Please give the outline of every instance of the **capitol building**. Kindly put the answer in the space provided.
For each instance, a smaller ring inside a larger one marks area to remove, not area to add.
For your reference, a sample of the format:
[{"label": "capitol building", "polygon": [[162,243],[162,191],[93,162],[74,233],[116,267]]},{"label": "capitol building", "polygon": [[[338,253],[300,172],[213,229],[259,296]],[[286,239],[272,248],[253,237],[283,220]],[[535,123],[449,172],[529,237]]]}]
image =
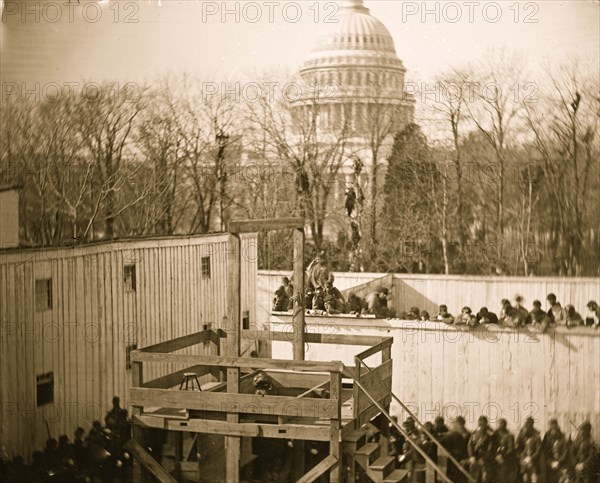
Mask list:
[{"label": "capitol building", "polygon": [[[338,133],[346,126],[348,158],[360,157],[367,173],[374,162],[384,166],[392,147],[394,135],[413,120],[415,99],[404,90],[406,69],[397,54],[392,36],[383,23],[372,15],[362,0],[348,0],[341,3],[335,18],[317,38],[316,45],[301,67],[299,73],[304,83],[319,86],[319,100],[307,97],[298,102],[298,107],[308,109],[317,101],[319,113],[319,128],[325,132]],[[344,163],[343,171],[348,177],[353,163]]]}]

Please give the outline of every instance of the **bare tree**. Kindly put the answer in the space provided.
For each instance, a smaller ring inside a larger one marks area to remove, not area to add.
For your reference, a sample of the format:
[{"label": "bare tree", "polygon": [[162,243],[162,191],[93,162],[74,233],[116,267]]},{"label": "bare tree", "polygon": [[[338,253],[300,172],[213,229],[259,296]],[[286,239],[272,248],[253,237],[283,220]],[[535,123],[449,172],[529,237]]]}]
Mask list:
[{"label": "bare tree", "polygon": [[126,200],[120,193],[128,184],[127,176],[136,174],[125,166],[129,158],[133,157],[134,153],[131,148],[136,119],[144,108],[143,92],[139,92],[131,86],[122,86],[105,83],[91,95],[82,92],[78,99],[78,114],[77,118],[78,134],[82,138],[85,158],[92,162],[95,168],[94,175],[97,180],[93,187],[91,215],[87,226],[84,232],[84,236],[91,230],[96,222],[104,222],[104,237],[111,238],[118,236],[114,222],[120,214],[143,199],[145,194]]},{"label": "bare tree", "polygon": [[257,129],[264,131],[271,153],[286,164],[294,174],[296,193],[297,213],[304,213],[309,220],[313,242],[319,251],[324,241],[325,226],[330,195],[346,156],[345,151],[348,133],[347,121],[343,121],[341,126],[333,131],[323,129],[321,116],[322,106],[317,89],[313,97],[303,102],[292,103],[285,99],[279,99],[274,102],[265,97],[262,101],[249,106],[250,119]]},{"label": "bare tree", "polygon": [[599,140],[597,135],[599,124],[600,91],[598,81],[583,79],[579,76],[576,67],[548,73],[551,82],[552,94],[546,97],[539,103],[524,103],[527,124],[533,135],[535,149],[543,161],[544,172],[547,182],[548,198],[554,209],[551,228],[557,235],[556,254],[561,261],[560,274],[576,275],[582,273],[583,248],[585,227],[590,225],[592,211],[588,208],[592,199],[597,198],[597,185],[591,175],[598,167]]},{"label": "bare tree", "polygon": [[494,154],[494,159],[489,165],[490,171],[494,173],[495,189],[496,223],[499,245],[499,253],[502,253],[502,246],[505,227],[505,204],[506,178],[509,147],[518,140],[512,131],[522,107],[519,96],[527,94],[526,89],[530,87],[529,83],[522,82],[523,74],[522,62],[515,56],[507,55],[503,52],[491,52],[480,65],[471,66],[471,75],[464,79],[469,82],[474,95],[473,102],[466,102],[470,120],[492,149]]}]

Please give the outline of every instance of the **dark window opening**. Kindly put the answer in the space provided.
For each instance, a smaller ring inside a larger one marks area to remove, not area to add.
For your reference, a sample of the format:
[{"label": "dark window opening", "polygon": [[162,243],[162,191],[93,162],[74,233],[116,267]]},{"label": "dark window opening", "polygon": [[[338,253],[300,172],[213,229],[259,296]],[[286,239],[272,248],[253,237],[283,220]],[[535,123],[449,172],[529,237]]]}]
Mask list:
[{"label": "dark window opening", "polygon": [[206,256],[208,257],[202,257],[201,261],[202,277],[203,279],[211,278],[211,261],[210,256]]},{"label": "dark window opening", "polygon": [[36,401],[38,407],[53,403],[54,401],[54,377],[53,372],[49,372],[41,375],[36,376]]},{"label": "dark window opening", "polygon": [[135,350],[137,350],[137,343],[133,343],[135,344],[131,344],[126,347],[126,370],[130,370],[132,366],[131,361],[131,352]]},{"label": "dark window opening", "polygon": [[250,328],[250,324],[249,311],[244,311],[243,314],[242,322],[243,330],[249,330]]},{"label": "dark window opening", "polygon": [[35,301],[36,311],[42,311],[52,309],[52,279],[44,279],[42,280],[36,280],[35,285],[35,293],[36,299]]},{"label": "dark window opening", "polygon": [[136,292],[136,265],[124,265],[124,285],[126,291],[131,291]]}]

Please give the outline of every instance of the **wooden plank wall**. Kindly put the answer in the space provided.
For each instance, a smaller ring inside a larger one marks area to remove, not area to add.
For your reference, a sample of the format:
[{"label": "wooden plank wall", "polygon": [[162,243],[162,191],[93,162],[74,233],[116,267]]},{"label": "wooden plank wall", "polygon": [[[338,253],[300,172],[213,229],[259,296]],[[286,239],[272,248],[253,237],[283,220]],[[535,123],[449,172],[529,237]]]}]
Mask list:
[{"label": "wooden plank wall", "polygon": [[554,292],[562,306],[572,303],[584,318],[587,312],[587,301],[594,300],[600,303],[600,278],[568,278],[502,277],[448,276],[414,275],[396,275],[394,277],[394,291],[393,304],[398,311],[408,311],[412,305],[435,315],[440,304],[446,304],[450,312],[455,316],[465,306],[469,306],[475,313],[483,306],[487,306],[489,310],[499,313],[502,299],[506,298],[514,301],[516,294],[524,296],[526,307],[531,307],[534,300],[540,300],[543,307],[547,307],[546,295]]},{"label": "wooden plank wall", "polygon": [[[27,458],[33,450],[42,448],[47,436],[45,421],[49,424],[51,435],[56,438],[64,432],[70,436],[79,424],[87,430],[95,419],[103,420],[114,395],[120,395],[123,404],[127,405],[130,371],[126,369],[126,346],[136,343],[138,348],[202,330],[204,324],[212,323],[214,328],[221,328],[226,311],[226,235],[214,235],[105,243],[67,249],[5,251],[0,254],[0,446],[5,446],[9,455],[20,454]],[[249,312],[251,321],[255,320],[256,259],[252,255],[257,244],[253,235],[243,235],[242,245],[247,255],[242,261],[242,293],[241,310]],[[54,404],[36,408],[36,375],[54,371]],[[52,278],[52,309],[40,312],[35,310],[35,279]],[[123,267],[129,264],[136,265],[136,291],[125,291]],[[143,369],[147,381],[177,368],[148,366]],[[201,261],[202,256],[211,256],[211,278],[202,278]],[[211,345],[196,347],[196,353],[202,353]]]},{"label": "wooden plank wall", "polygon": [[[451,420],[460,414],[466,418],[468,427],[474,428],[481,413],[487,416],[494,425],[501,416],[507,420],[510,430],[517,431],[529,415],[534,416],[538,429],[545,430],[549,419],[556,416],[565,433],[575,433],[572,424],[578,425],[586,419],[591,420],[595,440],[600,442],[600,368],[597,362],[600,358],[600,331],[590,328],[568,329],[560,328],[545,334],[534,334],[527,331],[482,327],[476,330],[462,330],[439,323],[424,323],[401,321],[366,321],[319,317],[307,319],[308,330],[326,334],[361,334],[393,337],[392,353],[393,367],[393,392],[423,420],[433,420],[439,413]],[[311,344],[313,350],[307,352],[307,360],[316,359],[349,361],[362,349],[351,346],[320,344]],[[273,353],[282,358],[291,352],[291,343],[273,342]],[[397,403],[392,402],[392,414],[397,414],[401,422],[406,416]],[[272,324],[275,330],[286,321]]]},{"label": "wooden plank wall", "polygon": [[[408,311],[413,305],[436,315],[439,304],[446,304],[453,316],[460,312],[463,306],[470,306],[475,313],[483,306],[497,313],[501,310],[500,303],[503,298],[513,299],[518,294],[524,297],[526,306],[530,308],[535,299],[541,300],[543,308],[547,306],[546,295],[552,292],[556,294],[563,307],[571,302],[584,318],[587,313],[586,305],[589,300],[595,300],[600,304],[600,278],[550,278],[455,276],[399,274],[394,274],[391,305],[399,312]],[[259,270],[257,300],[257,320],[268,320],[274,293],[281,283],[281,276],[290,275],[288,272]],[[346,290],[356,286],[381,279],[384,274],[354,273],[341,273],[335,272],[335,284],[341,290]]]}]

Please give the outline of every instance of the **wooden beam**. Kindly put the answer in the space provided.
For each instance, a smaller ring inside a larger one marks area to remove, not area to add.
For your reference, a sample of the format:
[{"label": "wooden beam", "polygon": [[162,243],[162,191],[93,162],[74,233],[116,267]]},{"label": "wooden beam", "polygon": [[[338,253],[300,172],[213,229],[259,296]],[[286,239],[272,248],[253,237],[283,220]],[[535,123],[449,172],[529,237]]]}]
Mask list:
[{"label": "wooden beam", "polygon": [[135,439],[131,439],[126,442],[124,446],[145,469],[150,472],[157,481],[161,483],[177,483],[177,482],[162,465],[160,465]]},{"label": "wooden beam", "polygon": [[293,315],[293,322],[292,320],[294,338],[293,341],[293,356],[294,360],[301,361],[305,360],[305,305],[304,296],[305,292],[304,249],[304,245],[305,239],[303,227],[293,231],[293,288],[294,292]]},{"label": "wooden beam", "polygon": [[304,218],[295,218],[264,219],[252,220],[244,220],[230,221],[228,225],[228,231],[235,234],[246,233],[253,233],[261,231],[292,229],[303,229],[305,224]]},{"label": "wooden beam", "polygon": [[274,369],[289,370],[309,372],[339,372],[343,371],[343,363],[338,361],[324,362],[326,361],[297,361],[281,359],[272,359],[241,357],[227,357],[180,354],[145,353],[146,352],[134,351],[131,356],[132,362],[146,362],[188,364],[227,367],[233,367],[255,369],[259,368],[266,369]]},{"label": "wooden beam", "polygon": [[[137,362],[132,360],[131,365],[131,387],[141,387],[143,384],[143,366],[141,362]],[[139,406],[132,405],[133,407],[132,414],[138,414],[141,412],[142,408]]]},{"label": "wooden beam", "polygon": [[154,379],[143,384],[143,387],[163,389],[168,389],[176,386],[180,384],[185,373],[192,372],[196,374],[199,377],[209,374],[212,374],[212,368],[208,366],[195,365],[170,374]]},{"label": "wooden beam", "polygon": [[337,458],[330,454],[308,472],[302,477],[298,479],[296,483],[312,483],[328,471],[337,466],[339,466],[339,462]]},{"label": "wooden beam", "polygon": [[[312,326],[305,333],[305,342],[310,343],[318,343],[342,345],[373,346],[382,342],[387,337],[360,335],[329,334],[310,332],[316,328]],[[271,342],[276,341],[293,343],[294,339],[294,335],[293,330],[289,332],[279,331],[242,330],[241,339],[246,340]]]},{"label": "wooden beam", "polygon": [[328,418],[335,417],[340,402],[338,399],[302,398],[279,396],[264,396],[249,394],[235,394],[216,392],[177,391],[173,390],[142,388],[130,388],[130,403],[135,406],[160,407],[230,413],[238,414],[243,413],[258,414],[274,416],[306,417],[313,418]]},{"label": "wooden beam", "polygon": [[359,359],[363,360],[391,346],[393,342],[393,337],[388,337],[384,339],[384,340],[377,344],[356,355]]},{"label": "wooden beam", "polygon": [[[241,242],[239,236],[232,234],[228,237],[227,304],[228,324],[226,330],[227,334],[226,353],[227,357],[240,357],[241,307]],[[226,465],[226,483],[236,483],[240,481],[241,438],[237,436],[226,436],[225,441]],[[227,396],[236,400],[240,387],[240,369],[236,367],[227,367]],[[227,422],[231,424],[239,423],[239,413],[227,413]]]},{"label": "wooden beam", "polygon": [[[341,461],[342,456],[341,449],[341,404],[339,404],[336,409],[336,414],[332,419],[330,425],[330,455],[335,457],[336,461]],[[342,381],[342,373],[331,373],[330,390],[331,394],[331,398],[341,401]],[[338,483],[342,481],[341,464],[332,469],[330,476],[330,483]]]},{"label": "wooden beam", "polygon": [[135,416],[136,423],[151,428],[165,429],[171,431],[213,434],[228,436],[251,437],[261,437],[281,439],[326,441],[330,439],[329,427],[324,425],[282,424],[241,423],[233,424],[226,421],[202,419],[192,419],[184,421],[147,415]]},{"label": "wooden beam", "polygon": [[266,372],[273,381],[275,386],[281,386],[289,388],[310,388],[330,380],[329,374],[317,373],[317,374],[302,372],[273,371],[267,370]]},{"label": "wooden beam", "polygon": [[148,352],[169,353],[202,343],[204,342],[213,341],[215,337],[212,330],[206,330],[169,340],[139,349],[143,352]]},{"label": "wooden beam", "polygon": [[330,383],[330,381],[324,381],[319,384],[309,389],[301,394],[297,396],[297,398],[301,398],[309,395],[310,393],[319,389],[325,389]]}]

